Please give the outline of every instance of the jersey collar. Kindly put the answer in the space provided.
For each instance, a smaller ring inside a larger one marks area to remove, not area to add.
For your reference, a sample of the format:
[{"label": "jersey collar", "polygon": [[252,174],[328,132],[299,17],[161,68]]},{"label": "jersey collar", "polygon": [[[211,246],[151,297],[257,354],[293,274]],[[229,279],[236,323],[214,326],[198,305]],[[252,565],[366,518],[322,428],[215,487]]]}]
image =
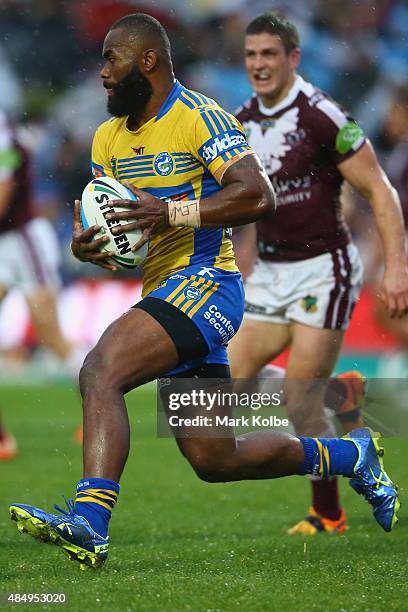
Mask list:
[{"label": "jersey collar", "polygon": [[261,113],[267,116],[271,116],[275,114],[284,108],[292,104],[298,95],[304,81],[300,75],[296,75],[295,80],[292,86],[287,95],[281,102],[276,105],[272,107],[268,107],[264,106],[264,105],[259,97],[257,97],[258,105],[259,109]]},{"label": "jersey collar", "polygon": [[174,85],[171,90],[169,94],[159,111],[157,115],[155,120],[156,122],[164,116],[172,107],[178,98],[181,90],[182,86],[178,80],[176,80]]}]

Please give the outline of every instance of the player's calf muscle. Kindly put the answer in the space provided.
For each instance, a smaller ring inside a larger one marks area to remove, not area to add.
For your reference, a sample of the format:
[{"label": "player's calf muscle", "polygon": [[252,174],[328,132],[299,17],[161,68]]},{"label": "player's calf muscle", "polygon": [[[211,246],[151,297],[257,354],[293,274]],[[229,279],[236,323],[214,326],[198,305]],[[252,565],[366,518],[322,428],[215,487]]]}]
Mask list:
[{"label": "player's calf muscle", "polygon": [[231,450],[224,455],[213,455],[209,449],[210,452],[206,451],[199,453],[201,454],[186,455],[187,459],[197,475],[200,479],[206,482],[228,482],[228,481],[240,479],[242,477],[236,477],[237,472],[231,460],[233,456],[233,450]]},{"label": "player's calf muscle", "polygon": [[300,473],[303,465],[303,447],[298,439],[288,434],[278,434],[271,432],[252,432],[237,439],[230,438],[211,440],[204,439],[190,440],[184,443],[179,441],[180,449],[200,479],[210,483],[236,481],[246,479],[265,479]]}]

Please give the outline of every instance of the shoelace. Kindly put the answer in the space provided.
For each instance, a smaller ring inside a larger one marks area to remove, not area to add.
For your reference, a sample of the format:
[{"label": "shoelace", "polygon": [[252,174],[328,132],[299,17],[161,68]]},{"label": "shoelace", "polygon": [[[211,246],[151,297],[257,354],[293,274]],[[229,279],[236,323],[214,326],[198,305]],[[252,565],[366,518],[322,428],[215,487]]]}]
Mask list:
[{"label": "shoelace", "polygon": [[67,509],[67,511],[56,504],[54,504],[54,508],[63,515],[67,516],[71,516],[75,515],[75,503],[72,497],[68,499],[64,496],[63,496]]},{"label": "shoelace", "polygon": [[[78,516],[75,511],[75,503],[73,498],[68,499],[64,496],[63,496],[67,510],[66,510],[62,508],[56,504],[54,504],[54,508],[63,515],[68,517],[77,516]],[[86,519],[84,519],[88,526],[91,528],[91,527]],[[68,529],[70,529],[71,528],[67,525]],[[97,537],[101,537],[103,536],[99,536]]]}]

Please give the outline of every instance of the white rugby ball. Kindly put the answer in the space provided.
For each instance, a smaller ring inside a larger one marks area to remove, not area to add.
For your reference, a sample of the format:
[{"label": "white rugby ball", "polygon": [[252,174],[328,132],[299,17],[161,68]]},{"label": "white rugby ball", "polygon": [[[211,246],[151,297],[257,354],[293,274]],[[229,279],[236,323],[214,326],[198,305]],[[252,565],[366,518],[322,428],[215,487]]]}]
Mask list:
[{"label": "white rugby ball", "polygon": [[113,209],[110,203],[111,200],[128,199],[137,200],[137,198],[130,190],[113,178],[101,176],[103,177],[92,179],[83,190],[81,202],[81,218],[84,229],[97,224],[102,229],[94,236],[94,240],[106,235],[111,239],[100,250],[108,252],[112,251],[114,255],[105,261],[124,269],[135,268],[142,264],[147,254],[148,248],[148,242],[135,252],[130,249],[141,239],[142,231],[138,229],[118,235],[114,235],[111,230],[118,225],[129,223],[128,221],[116,222],[107,220],[105,215],[109,212],[129,210],[118,206]]}]

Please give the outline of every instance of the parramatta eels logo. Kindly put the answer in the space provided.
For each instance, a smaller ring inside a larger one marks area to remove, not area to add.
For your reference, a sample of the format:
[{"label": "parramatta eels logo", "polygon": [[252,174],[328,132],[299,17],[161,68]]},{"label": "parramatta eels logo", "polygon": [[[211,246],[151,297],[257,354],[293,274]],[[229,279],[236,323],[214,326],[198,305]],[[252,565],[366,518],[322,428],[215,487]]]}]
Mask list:
[{"label": "parramatta eels logo", "polygon": [[317,298],[313,296],[307,295],[302,301],[302,306],[306,313],[315,313],[317,310]]},{"label": "parramatta eels logo", "polygon": [[198,287],[189,286],[184,292],[185,297],[191,300],[195,301],[201,298],[201,293]]},{"label": "parramatta eels logo", "polygon": [[154,168],[157,174],[164,176],[169,176],[173,172],[174,168],[174,162],[172,156],[167,152],[161,152],[155,157],[154,162]]}]

